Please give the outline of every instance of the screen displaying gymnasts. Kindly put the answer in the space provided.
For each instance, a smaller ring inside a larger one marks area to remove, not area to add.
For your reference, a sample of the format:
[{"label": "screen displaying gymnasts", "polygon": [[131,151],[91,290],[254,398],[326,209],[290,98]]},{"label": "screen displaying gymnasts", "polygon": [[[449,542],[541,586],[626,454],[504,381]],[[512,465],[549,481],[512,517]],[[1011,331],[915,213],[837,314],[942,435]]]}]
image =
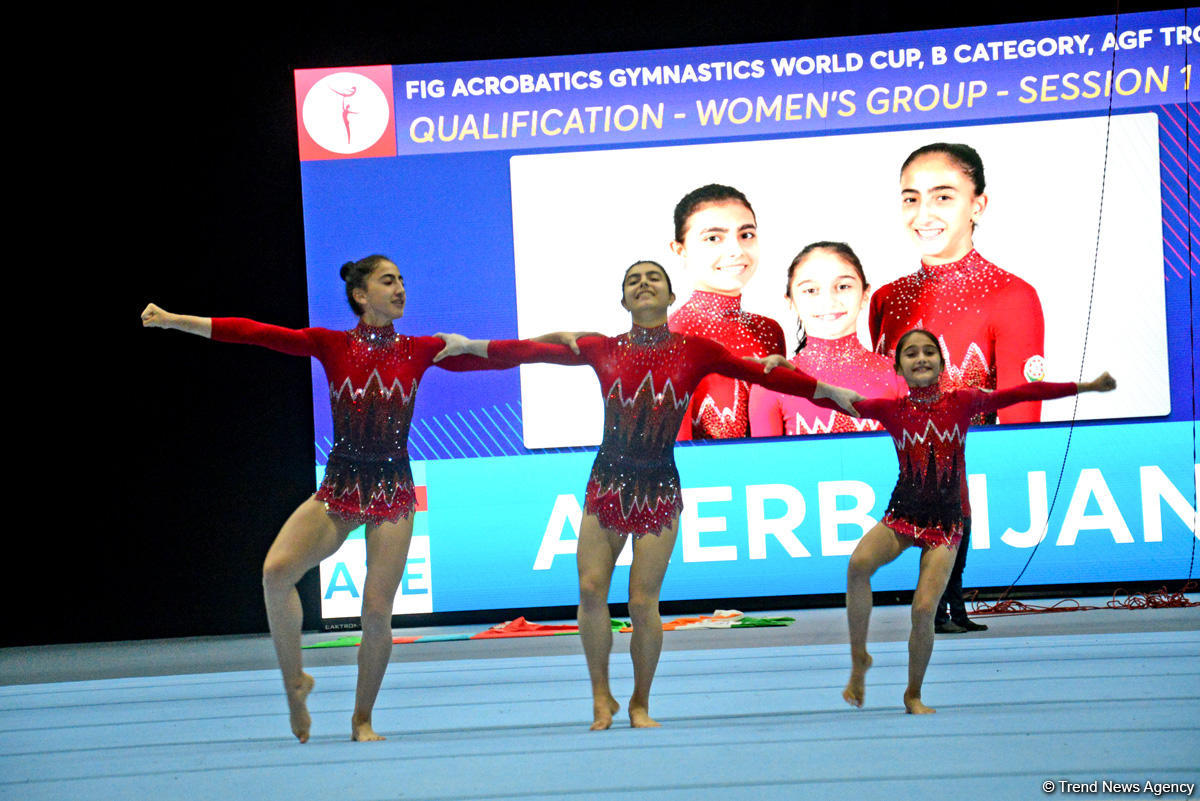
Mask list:
[{"label": "screen displaying gymnasts", "polygon": [[[904,393],[891,368],[897,337],[914,326],[934,330],[946,357],[945,385],[1002,388],[1027,381],[1087,379],[1107,369],[1120,381],[1117,392],[1012,407],[976,422],[968,464],[974,523],[966,581],[973,586],[1007,586],[1036,548],[1022,585],[1185,578],[1196,528],[1193,223],[1188,177],[1200,118],[1190,85],[1200,32],[1195,11],[1176,11],[808,41],[496,61],[298,70],[296,80],[311,325],[339,329],[354,326],[336,269],[346,260],[382,252],[400,266],[410,302],[397,330],[414,335],[448,330],[487,339],[530,337],[556,330],[622,333],[630,323],[617,291],[624,268],[646,258],[664,265],[673,282],[672,330],[715,338],[739,356],[783,355],[814,377],[874,396]],[[530,365],[516,369],[462,374],[431,370],[422,380],[409,441],[419,500],[412,551],[395,612],[404,613],[569,606],[576,602],[574,551],[587,476],[602,429],[600,389],[588,368]],[[685,498],[679,540],[664,600],[841,593],[848,554],[883,511],[896,473],[891,441],[873,425],[738,381],[714,377],[691,397],[677,455]],[[356,617],[366,554],[360,533],[321,566],[322,613],[329,619]],[[313,363],[317,475],[330,446],[329,383]],[[874,577],[878,590],[911,586],[912,560],[903,558]],[[618,567],[612,598],[623,601],[625,576]]]}]

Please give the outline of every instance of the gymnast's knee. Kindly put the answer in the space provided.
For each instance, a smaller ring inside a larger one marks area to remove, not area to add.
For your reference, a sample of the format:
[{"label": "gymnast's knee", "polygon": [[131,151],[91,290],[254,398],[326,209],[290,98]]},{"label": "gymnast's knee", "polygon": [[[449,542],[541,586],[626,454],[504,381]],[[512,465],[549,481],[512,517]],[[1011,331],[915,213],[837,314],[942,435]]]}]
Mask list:
[{"label": "gymnast's knee", "polygon": [[580,602],[585,605],[606,604],[610,583],[603,575],[593,575],[584,573],[579,578]]},{"label": "gymnast's knee", "polygon": [[386,626],[390,628],[391,622],[393,599],[383,597],[379,594],[364,592],[361,613],[361,623],[364,629],[370,626]]},{"label": "gymnast's knee", "polygon": [[937,610],[938,605],[940,601],[940,596],[932,597],[924,595],[918,595],[914,597],[911,608],[912,619],[914,623],[932,620]]},{"label": "gymnast's knee", "polygon": [[631,589],[629,597],[628,606],[630,617],[636,620],[652,618],[659,615],[659,594]]},{"label": "gymnast's knee", "polygon": [[274,558],[269,554],[264,561],[262,571],[262,581],[264,589],[269,592],[286,591],[293,587],[297,580],[294,576],[294,571],[291,565],[285,561]]},{"label": "gymnast's knee", "polygon": [[865,557],[856,552],[852,554],[847,566],[847,576],[848,580],[860,580],[869,579],[875,571],[875,566]]}]

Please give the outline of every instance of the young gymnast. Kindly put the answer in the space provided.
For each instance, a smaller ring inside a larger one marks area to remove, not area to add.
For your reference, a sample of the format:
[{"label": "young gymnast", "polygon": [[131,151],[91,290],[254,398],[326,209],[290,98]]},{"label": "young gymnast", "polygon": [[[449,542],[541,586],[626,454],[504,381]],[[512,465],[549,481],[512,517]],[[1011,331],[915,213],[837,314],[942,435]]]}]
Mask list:
[{"label": "young gymnast", "polygon": [[[899,336],[916,326],[939,332],[948,364],[942,379],[943,388],[977,387],[984,389],[1004,388],[1042,379],[1044,373],[1044,319],[1040,300],[1033,286],[984,259],[974,248],[973,233],[988,205],[982,158],[966,144],[933,143],[912,151],[901,167],[900,196],[902,222],[921,257],[920,269],[880,288],[870,302],[869,329],[877,353],[893,356]],[[1040,421],[1040,402],[1019,403],[976,422],[1024,423]]]},{"label": "young gymnast", "polygon": [[[939,331],[944,352],[950,363],[941,380],[944,388],[977,387],[985,389],[1005,388],[1044,377],[1044,322],[1041,302],[1032,286],[984,259],[973,247],[974,230],[988,205],[982,158],[966,144],[934,143],[914,150],[902,164],[900,186],[901,216],[905,228],[921,255],[920,270],[882,287],[871,301],[869,325],[877,353],[892,355],[899,336],[915,326]],[[963,598],[962,579],[968,552],[966,533],[937,614],[937,629],[941,634],[984,630],[987,626],[969,620]],[[974,423],[1027,423],[1040,421],[1040,402],[1034,400],[975,417]]]},{"label": "young gymnast", "polygon": [[[447,337],[447,354],[469,352],[510,364],[537,361],[591,366],[598,376],[604,401],[604,433],[586,489],[585,512],[578,538],[577,557],[580,591],[579,626],[592,686],[594,730],[608,729],[619,706],[609,686],[609,659],[613,640],[607,602],[613,567],[629,535],[634,536],[628,607],[633,626],[630,648],[634,671],[634,690],[627,709],[632,727],[652,727],[660,725],[649,715],[650,691],[662,646],[662,627],[658,604],[662,581],[674,546],[683,502],[674,456],[675,436],[696,387],[708,373],[769,386],[777,390],[820,399],[854,413],[851,403],[859,394],[821,383],[800,372],[779,368],[766,373],[762,363],[736,357],[711,339],[670,331],[666,311],[675,298],[666,272],[655,262],[638,262],[628,267],[622,282],[622,306],[631,313],[632,330],[617,337],[584,336],[578,340],[579,355],[564,346],[525,341],[486,341]],[[766,361],[767,365],[788,364],[781,356]]]},{"label": "young gymnast", "polygon": [[937,337],[924,329],[913,329],[897,341],[895,371],[908,383],[909,395],[896,399],[867,399],[854,404],[863,416],[878,419],[893,438],[901,471],[884,518],[862,537],[850,558],[847,577],[847,607],[852,667],[842,698],[855,707],[863,705],[865,675],[872,662],[866,644],[872,601],[871,578],[877,569],[898,557],[907,548],[915,545],[922,550],[917,584],[911,607],[908,684],[903,696],[906,712],[920,715],[934,712],[921,699],[922,682],[932,650],[934,614],[959,548],[964,547],[971,522],[964,460],[966,432],[973,415],[994,411],[1017,402],[1058,398],[1082,392],[1113,390],[1117,382],[1106,372],[1093,381],[1080,383],[1029,383],[991,392],[973,388],[945,389],[938,383],[946,363]]},{"label": "young gymnast", "polygon": [[[715,340],[736,356],[759,357],[785,353],[785,338],[780,325],[770,318],[741,310],[741,292],[757,270],[759,253],[756,217],[746,195],[732,187],[711,183],[696,189],[681,198],[674,211],[674,239],[669,246],[680,257],[694,288],[691,297],[669,317],[669,330],[686,335],[699,335]],[[714,374],[703,379],[695,391],[678,435],[679,440],[738,438],[749,436],[749,386],[748,382]]]},{"label": "young gymnast", "polygon": [[[786,295],[790,307],[798,319],[798,348],[791,362],[797,369],[833,384],[850,388],[867,397],[893,397],[897,395],[897,377],[888,359],[864,348],[858,337],[857,324],[871,293],[861,263],[854,251],[845,243],[823,241],[809,244],[793,260],[788,269]],[[755,437],[836,433],[881,429],[878,421],[851,417],[843,413],[820,408],[804,399],[781,394],[759,386],[750,389],[750,413],[751,435]]]},{"label": "young gymnast", "polygon": [[[404,571],[412,530],[416,499],[406,444],[418,383],[445,343],[436,337],[414,337],[396,333],[392,322],[403,315],[407,298],[403,280],[395,264],[383,256],[375,255],[343,265],[341,272],[349,305],[360,320],[351,331],[334,331],[322,328],[288,329],[239,318],[210,318],[172,314],[151,303],[141,314],[142,326],[174,329],[220,341],[255,344],[293,355],[318,358],[329,382],[335,440],[320,489],[292,513],[270,547],[263,566],[264,593],[269,625],[287,696],[292,732],[302,744],[309,739],[311,720],[305,701],[315,682],[301,667],[302,606],[295,585],[307,571],[336,551],[355,527],[366,525],[367,572],[362,597],[362,637],[351,736],[354,741],[383,740],[372,727],[372,711],[392,648],[391,616],[395,594]],[[450,370],[495,369],[495,365],[470,356],[438,364]]]}]

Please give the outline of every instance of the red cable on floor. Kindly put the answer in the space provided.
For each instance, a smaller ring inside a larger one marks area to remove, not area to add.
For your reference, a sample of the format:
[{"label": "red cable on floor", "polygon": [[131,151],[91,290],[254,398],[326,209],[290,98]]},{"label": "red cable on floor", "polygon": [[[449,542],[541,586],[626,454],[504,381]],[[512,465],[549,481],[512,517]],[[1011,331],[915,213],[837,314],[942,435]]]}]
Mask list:
[{"label": "red cable on floor", "polygon": [[1147,593],[1131,593],[1121,600],[1117,597],[1123,590],[1119,587],[1114,590],[1113,597],[1104,607],[1083,605],[1073,599],[1064,599],[1048,606],[1029,604],[1011,599],[1003,599],[990,603],[977,600],[977,591],[968,594],[968,601],[972,604],[971,615],[1013,615],[1095,610],[1104,608],[1115,609],[1182,608],[1200,606],[1200,602],[1188,599],[1185,594],[1198,588],[1195,582],[1188,582],[1178,591],[1170,591],[1166,587]]},{"label": "red cable on floor", "polygon": [[1176,608],[1200,606],[1200,602],[1192,601],[1185,597],[1185,593],[1196,588],[1196,583],[1188,581],[1178,592],[1171,592],[1165,587],[1150,593],[1135,593],[1128,595],[1124,601],[1118,601],[1116,595],[1121,592],[1121,587],[1114,591],[1113,599],[1107,604],[1107,608],[1120,609]]}]

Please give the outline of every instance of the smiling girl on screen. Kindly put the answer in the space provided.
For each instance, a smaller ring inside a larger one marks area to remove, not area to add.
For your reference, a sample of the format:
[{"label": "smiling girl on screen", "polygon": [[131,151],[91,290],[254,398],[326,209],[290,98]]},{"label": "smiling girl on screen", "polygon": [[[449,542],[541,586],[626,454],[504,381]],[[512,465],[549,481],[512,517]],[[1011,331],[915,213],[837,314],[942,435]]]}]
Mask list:
[{"label": "smiling girl on screen", "polygon": [[997,391],[968,388],[949,389],[939,384],[946,364],[937,336],[925,330],[914,328],[898,339],[894,369],[908,384],[909,394],[904,397],[871,399],[855,402],[861,415],[879,420],[893,439],[901,471],[883,519],[861,538],[848,562],[846,602],[853,669],[842,697],[853,706],[863,706],[866,673],[873,660],[865,648],[872,603],[871,576],[910,546],[921,548],[919,573],[911,609],[908,682],[902,698],[906,711],[917,715],[934,712],[921,699],[923,679],[933,646],[935,612],[960,547],[966,547],[966,536],[971,526],[965,463],[965,437],[973,415],[992,412],[1019,402],[1058,398],[1082,392],[1112,390],[1117,385],[1107,372],[1089,383],[1027,383]]},{"label": "smiling girl on screen", "polygon": [[[360,321],[349,332],[317,328],[293,330],[240,318],[211,318],[172,314],[151,303],[141,314],[142,326],[173,329],[220,341],[260,345],[283,353],[319,359],[329,382],[334,434],[323,482],[315,494],[301,504],[286,521],[269,549],[262,569],[268,621],[288,700],[292,732],[302,744],[308,740],[312,721],[305,702],[315,682],[302,668],[301,649],[302,608],[295,585],[302,576],[339,548],[353,529],[366,525],[367,570],[362,600],[358,679],[350,735],[355,742],[383,740],[372,727],[372,712],[392,647],[391,617],[395,595],[404,571],[412,531],[416,497],[408,456],[408,435],[418,383],[445,343],[439,338],[407,336],[394,331],[393,321],[403,316],[407,298],[403,279],[394,262],[375,254],[340,268],[348,302]],[[496,369],[494,364],[471,356],[439,363],[451,370]]]},{"label": "smiling girl on screen", "polygon": [[[893,356],[899,336],[916,326],[939,331],[948,362],[942,381],[944,388],[974,387],[996,390],[1044,377],[1044,321],[1041,302],[1032,285],[984,259],[974,248],[973,235],[988,205],[982,158],[966,144],[933,143],[913,151],[901,166],[900,205],[903,226],[922,257],[919,270],[879,288],[870,303],[869,329],[877,353]],[[1040,402],[1022,403],[975,422],[1026,423],[1040,421]]]},{"label": "smiling girl on screen", "polygon": [[[857,335],[857,323],[869,297],[869,289],[861,263],[854,251],[846,243],[822,241],[809,244],[793,260],[788,269],[786,298],[798,321],[798,348],[791,361],[796,368],[829,383],[852,389],[867,397],[891,397],[897,394],[897,377],[887,359],[864,348]],[[881,429],[878,422],[819,407],[802,398],[777,393],[755,385],[750,392],[751,433],[754,437],[835,433]]]},{"label": "smiling girl on screen", "polygon": [[[580,335],[577,354],[563,346],[536,342],[447,339],[447,353],[472,353],[512,364],[536,361],[591,366],[599,380],[604,406],[604,432],[587,485],[577,550],[580,593],[579,628],[593,690],[593,730],[608,729],[619,706],[609,687],[609,659],[613,640],[607,602],[614,565],[629,535],[634,536],[628,607],[633,626],[630,648],[634,671],[634,689],[628,709],[632,727],[655,727],[659,725],[649,714],[649,693],[662,646],[662,627],[658,604],[664,574],[675,543],[683,501],[674,456],[676,433],[703,378],[712,372],[738,381],[760,383],[781,391],[823,400],[853,413],[852,401],[862,396],[785,368],[764,372],[763,364],[736,356],[712,339],[670,330],[666,311],[675,299],[667,273],[656,262],[640,261],[628,267],[622,281],[622,306],[631,313],[632,329],[618,336]],[[765,361],[769,367],[788,364],[780,355]]]},{"label": "smiling girl on screen", "polygon": [[[756,217],[746,196],[733,187],[711,183],[691,191],[678,202],[674,211],[674,239],[669,246],[680,259],[693,283],[693,295],[668,318],[671,332],[703,336],[717,341],[736,356],[761,357],[784,353],[785,341],[781,326],[770,318],[741,310],[741,292],[757,270],[759,254]],[[704,378],[696,389],[678,435],[679,440],[740,438],[749,436],[749,383],[717,374]]]}]

